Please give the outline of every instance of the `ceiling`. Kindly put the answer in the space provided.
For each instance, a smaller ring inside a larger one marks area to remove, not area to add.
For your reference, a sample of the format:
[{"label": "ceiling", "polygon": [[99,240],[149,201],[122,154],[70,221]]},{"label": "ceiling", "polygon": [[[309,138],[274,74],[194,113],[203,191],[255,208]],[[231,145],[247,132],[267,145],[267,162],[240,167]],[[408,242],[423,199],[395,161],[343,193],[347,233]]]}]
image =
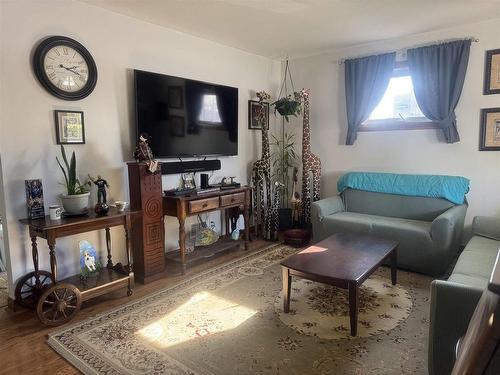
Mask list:
[{"label": "ceiling", "polygon": [[241,49],[253,53],[273,58],[303,56],[375,41],[406,36],[494,18],[500,18],[500,0],[237,0],[80,0],[87,3],[149,22]]}]

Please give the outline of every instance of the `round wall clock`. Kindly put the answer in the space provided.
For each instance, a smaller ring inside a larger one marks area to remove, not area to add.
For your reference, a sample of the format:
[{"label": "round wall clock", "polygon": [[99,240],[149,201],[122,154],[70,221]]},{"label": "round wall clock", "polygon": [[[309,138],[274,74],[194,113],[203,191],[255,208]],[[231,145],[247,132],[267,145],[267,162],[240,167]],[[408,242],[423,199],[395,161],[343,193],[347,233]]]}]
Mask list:
[{"label": "round wall clock", "polygon": [[62,36],[52,36],[40,42],[35,51],[33,58],[33,64],[35,75],[43,86],[53,95],[61,99],[68,100],[77,100],[85,98],[94,90],[97,80],[97,68],[93,58],[87,49],[80,43],[70,38]]}]

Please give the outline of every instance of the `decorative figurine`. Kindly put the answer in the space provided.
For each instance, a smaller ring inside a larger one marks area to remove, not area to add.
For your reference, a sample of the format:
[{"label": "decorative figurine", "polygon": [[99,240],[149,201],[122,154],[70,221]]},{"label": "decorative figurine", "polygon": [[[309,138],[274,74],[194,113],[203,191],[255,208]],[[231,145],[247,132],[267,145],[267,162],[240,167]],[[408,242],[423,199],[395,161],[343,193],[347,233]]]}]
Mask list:
[{"label": "decorative figurine", "polygon": [[141,133],[139,137],[139,145],[137,146],[133,156],[136,161],[144,161],[148,165],[148,169],[150,173],[155,173],[158,168],[158,162],[154,159],[152,151],[148,143],[151,138],[147,133]]},{"label": "decorative figurine", "polygon": [[98,215],[105,215],[109,211],[109,207],[107,203],[107,197],[106,188],[109,188],[109,185],[105,179],[103,179],[99,174],[96,179],[89,175],[89,179],[97,186],[97,192],[98,202],[95,206],[95,213]]},{"label": "decorative figurine", "polygon": [[45,215],[43,196],[43,188],[41,179],[35,179],[31,180],[25,180],[26,199],[27,205],[27,214],[29,219],[34,219],[44,217]]},{"label": "decorative figurine", "polygon": [[96,250],[91,243],[85,240],[79,241],[80,257],[80,270],[81,278],[85,279],[89,277],[97,275],[102,266],[99,261]]},{"label": "decorative figurine", "polygon": [[270,211],[270,218],[271,230],[269,239],[273,241],[277,240],[278,231],[279,227],[279,214],[280,196],[284,188],[284,184],[280,182],[276,181],[274,184],[274,188],[272,204]]},{"label": "decorative figurine", "polygon": [[302,180],[302,216],[307,228],[311,222],[311,203],[320,199],[321,162],[320,158],[310,151],[310,126],[309,115],[310,101],[309,97],[310,95],[309,90],[303,89],[301,92],[303,103],[303,130],[302,153],[302,163],[303,167]]},{"label": "decorative figurine", "polygon": [[[259,122],[262,124],[261,135],[262,153],[261,158],[253,163],[252,168],[253,200],[253,212],[254,218],[255,234],[258,235],[259,223],[262,233],[264,239],[271,239],[273,231],[271,223],[271,217],[269,212],[272,208],[271,166],[271,157],[269,139],[269,122],[264,121],[266,113],[263,109],[258,116],[260,118]],[[271,97],[264,91],[256,93],[260,103],[263,102]]]},{"label": "decorative figurine", "polygon": [[292,186],[292,192],[290,201],[292,208],[292,220],[295,227],[301,224],[301,220],[302,202],[300,194],[297,190],[298,176],[298,168],[294,167],[293,171]]}]

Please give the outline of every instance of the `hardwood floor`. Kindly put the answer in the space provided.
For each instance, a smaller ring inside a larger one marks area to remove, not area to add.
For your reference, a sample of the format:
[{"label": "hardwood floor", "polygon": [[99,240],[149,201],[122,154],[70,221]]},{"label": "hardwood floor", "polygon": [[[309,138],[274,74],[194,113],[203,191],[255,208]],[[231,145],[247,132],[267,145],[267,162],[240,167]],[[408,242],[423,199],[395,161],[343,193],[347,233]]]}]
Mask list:
[{"label": "hardwood floor", "polygon": [[[48,328],[41,325],[33,310],[24,310],[14,313],[3,307],[0,311],[0,374],[76,374],[80,373],[69,364],[46,344],[46,335],[59,328]],[[165,278],[156,281],[146,285],[136,283],[132,297],[126,297],[126,290],[114,292],[84,303],[78,314],[69,324],[91,317],[112,308],[136,299],[140,299],[148,294],[173,285],[197,273],[226,262],[248,254],[272,243],[259,239],[254,239],[251,243],[248,251],[240,250],[225,254],[204,263],[189,268],[184,276],[180,276],[180,267],[175,264],[168,264]]]}]

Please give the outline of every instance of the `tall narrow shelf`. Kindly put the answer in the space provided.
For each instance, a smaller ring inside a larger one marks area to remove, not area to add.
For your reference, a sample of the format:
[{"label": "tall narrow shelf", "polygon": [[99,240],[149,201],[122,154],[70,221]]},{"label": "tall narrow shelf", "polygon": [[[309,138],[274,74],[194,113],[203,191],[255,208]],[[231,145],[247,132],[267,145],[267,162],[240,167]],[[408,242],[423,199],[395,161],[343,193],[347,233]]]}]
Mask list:
[{"label": "tall narrow shelf", "polygon": [[158,172],[153,174],[149,172],[147,164],[143,162],[129,162],[128,165],[130,197],[131,202],[130,205],[132,210],[142,210],[142,218],[133,223],[132,228],[133,255],[135,278],[142,283],[147,283],[163,277],[165,268],[164,241],[165,236],[164,231],[164,223],[162,201],[162,182],[161,165],[158,166]]}]

